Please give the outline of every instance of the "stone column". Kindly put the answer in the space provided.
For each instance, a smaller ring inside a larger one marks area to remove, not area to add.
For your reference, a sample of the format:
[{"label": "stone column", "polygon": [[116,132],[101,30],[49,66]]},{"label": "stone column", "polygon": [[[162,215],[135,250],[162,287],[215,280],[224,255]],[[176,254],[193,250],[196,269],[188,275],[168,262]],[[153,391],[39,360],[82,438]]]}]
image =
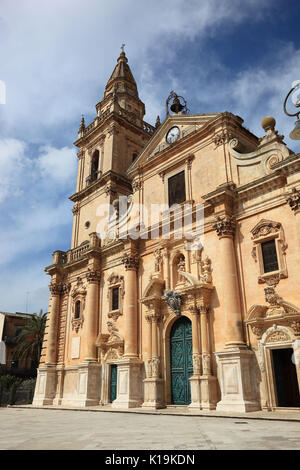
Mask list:
[{"label": "stone column", "polygon": [[56,364],[56,357],[57,335],[57,317],[59,312],[60,300],[60,296],[62,292],[62,283],[54,283],[50,282],[49,289],[51,293],[51,300],[49,312],[48,334],[47,337],[47,343],[46,364]]},{"label": "stone column", "polygon": [[125,339],[124,354],[124,358],[136,358],[138,354],[137,310],[137,272],[139,261],[138,255],[125,255],[122,261],[125,266],[125,275],[124,277],[125,291],[123,308],[124,312],[124,328],[125,326],[124,335]]},{"label": "stone column", "polygon": [[217,379],[212,374],[211,364],[211,360],[209,334],[209,330],[208,315],[209,309],[205,305],[201,305],[200,308],[201,339],[202,351],[202,375],[200,380],[201,384],[201,409],[215,409],[217,401]]},{"label": "stone column", "polygon": [[33,404],[37,406],[46,405],[52,405],[56,392],[56,364],[57,342],[57,321],[59,313],[60,303],[60,296],[64,285],[54,276],[51,281],[49,287],[51,298],[49,310],[48,324],[46,329],[47,337],[47,341],[46,362],[44,366],[39,367],[36,387],[33,402]]},{"label": "stone column", "polygon": [[235,222],[232,217],[225,215],[222,220],[219,216],[214,227],[218,235],[220,242],[219,252],[220,262],[220,268],[222,272],[222,292],[221,305],[223,308],[225,323],[225,350],[215,353],[218,365],[218,374],[221,393],[221,401],[217,403],[217,410],[243,412],[260,410],[260,405],[257,400],[256,385],[252,380],[251,369],[255,356],[253,352],[247,349],[243,336],[241,309],[235,252],[233,240],[235,228]]},{"label": "stone column", "polygon": [[161,377],[161,358],[159,354],[159,346],[160,338],[158,334],[159,332],[159,327],[161,320],[161,316],[159,312],[160,306],[160,299],[151,302],[148,306],[151,310],[146,316],[146,320],[150,327],[148,330],[148,338],[149,346],[151,346],[151,359],[148,360],[147,375],[146,379],[144,381],[144,402],[142,406],[148,408],[154,408],[156,409],[164,407],[163,386],[163,381]]},{"label": "stone column", "polygon": [[201,409],[201,386],[200,382],[201,370],[201,360],[200,343],[199,320],[199,311],[196,306],[192,306],[189,308],[192,318],[192,335],[193,357],[193,374],[190,378],[191,394],[191,403],[188,408],[192,408]]},{"label": "stone column", "polygon": [[138,304],[137,283],[137,272],[139,261],[138,255],[132,251],[124,255],[122,261],[125,266],[124,287],[125,291],[123,308],[124,314],[124,355],[122,359],[118,361],[117,396],[116,400],[112,403],[112,407],[117,408],[125,408],[138,407],[143,403],[142,394],[142,362],[138,356],[138,330],[137,332],[138,321],[137,302]]},{"label": "stone column", "polygon": [[100,275],[99,271],[89,270],[86,275],[87,280],[88,284],[87,290],[86,303],[84,314],[84,339],[83,337],[84,345],[84,361],[88,362],[92,362],[96,361],[96,346],[95,344],[97,336],[98,303],[99,293],[99,285]]},{"label": "stone column", "polygon": [[223,288],[222,297],[222,303],[226,326],[225,339],[226,337],[226,347],[232,347],[245,345],[243,334],[241,312],[241,308],[236,261],[235,250],[233,240],[235,229],[235,222],[233,218],[226,215],[222,220],[219,216],[214,226],[220,241],[219,252],[221,271],[222,269],[222,284]]},{"label": "stone column", "polygon": [[211,375],[211,358],[209,350],[208,332],[207,309],[205,306],[201,306],[200,309],[201,334],[202,356],[202,365],[203,375]]},{"label": "stone column", "polygon": [[[82,338],[82,352],[79,356],[84,360],[78,367],[77,399],[73,401],[75,405],[84,407],[87,406],[94,406],[99,404],[100,396],[100,365],[97,361],[96,347],[98,308],[99,288],[100,272],[96,268],[96,262],[92,262],[86,274],[87,284],[86,304],[84,311],[84,318]],[[65,404],[63,399],[62,404]]]}]

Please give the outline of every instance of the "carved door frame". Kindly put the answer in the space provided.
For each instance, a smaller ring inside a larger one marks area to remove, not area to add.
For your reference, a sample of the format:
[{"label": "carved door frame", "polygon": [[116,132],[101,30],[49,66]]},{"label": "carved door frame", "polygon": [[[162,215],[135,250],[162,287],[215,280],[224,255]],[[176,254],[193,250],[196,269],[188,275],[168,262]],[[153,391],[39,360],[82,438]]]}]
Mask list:
[{"label": "carved door frame", "polygon": [[[294,352],[294,358],[296,358],[295,364],[299,390],[300,392],[300,363],[299,359],[300,351],[300,340],[296,338],[293,333],[288,327],[276,325],[274,325],[266,330],[258,345],[259,363],[266,395],[265,399],[267,400],[267,407],[273,410],[278,409],[277,400],[277,391],[274,367],[272,355],[272,350],[285,349],[291,348]],[[274,341],[274,334],[279,332],[278,341]]]}]

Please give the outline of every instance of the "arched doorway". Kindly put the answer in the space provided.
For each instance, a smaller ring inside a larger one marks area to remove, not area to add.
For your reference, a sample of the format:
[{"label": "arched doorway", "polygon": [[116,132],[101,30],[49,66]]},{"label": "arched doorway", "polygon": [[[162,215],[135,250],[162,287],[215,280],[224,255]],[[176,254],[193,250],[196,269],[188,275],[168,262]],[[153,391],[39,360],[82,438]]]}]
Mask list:
[{"label": "arched doorway", "polygon": [[172,326],[170,337],[170,360],[171,382],[171,404],[185,405],[189,404],[191,400],[190,383],[189,378],[193,373],[192,350],[192,325],[190,320],[186,317],[180,317]]}]

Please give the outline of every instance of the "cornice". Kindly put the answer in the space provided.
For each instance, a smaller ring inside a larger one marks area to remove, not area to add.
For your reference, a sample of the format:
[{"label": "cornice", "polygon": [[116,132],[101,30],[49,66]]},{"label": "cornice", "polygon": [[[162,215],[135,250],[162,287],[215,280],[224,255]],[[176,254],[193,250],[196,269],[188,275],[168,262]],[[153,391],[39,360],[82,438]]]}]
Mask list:
[{"label": "cornice", "polygon": [[[154,134],[150,134],[145,128],[139,126],[127,119],[124,114],[120,115],[114,110],[113,110],[101,119],[101,116],[94,119],[91,124],[89,124],[86,128],[85,134],[74,142],[74,145],[80,148],[87,144],[91,140],[91,136],[103,129],[104,124],[106,128],[110,121],[125,122],[129,126],[134,128],[135,132],[137,131],[144,136],[150,137]],[[155,133],[155,128],[150,124],[142,120],[143,124],[150,129]],[[95,126],[97,119],[99,121]],[[90,125],[91,127],[87,132]]]},{"label": "cornice", "polygon": [[90,185],[85,187],[80,191],[70,196],[69,199],[74,202],[80,201],[102,187],[105,189],[105,186],[108,181],[112,181],[118,185],[121,185],[127,189],[129,193],[132,193],[132,189],[131,182],[127,177],[119,174],[111,170],[102,175],[100,178]]},{"label": "cornice", "polygon": [[280,169],[283,174],[288,175],[295,173],[299,171],[300,173],[300,154],[292,154],[287,158],[279,162],[278,162],[271,166],[271,168],[275,170],[279,170]]},{"label": "cornice", "polygon": [[227,182],[220,185],[213,191],[202,196],[202,200],[203,199],[208,203],[214,206],[215,206],[222,203],[226,200],[234,200],[236,196],[235,191],[236,186],[235,183],[231,182]]},{"label": "cornice", "polygon": [[282,174],[280,170],[279,170],[269,175],[263,176],[263,177],[246,184],[235,189],[235,193],[238,195],[239,199],[248,199],[258,195],[258,194],[263,194],[270,191],[272,189],[276,189],[285,186],[286,182],[286,175]]}]

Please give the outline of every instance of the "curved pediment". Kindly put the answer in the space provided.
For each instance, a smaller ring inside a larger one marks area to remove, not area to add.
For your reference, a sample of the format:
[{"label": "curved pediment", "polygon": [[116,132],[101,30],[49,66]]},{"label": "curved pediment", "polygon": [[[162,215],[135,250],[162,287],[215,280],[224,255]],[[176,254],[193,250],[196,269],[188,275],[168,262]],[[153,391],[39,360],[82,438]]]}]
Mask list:
[{"label": "curved pediment", "polygon": [[162,296],[164,291],[165,281],[157,277],[152,276],[148,284],[145,289],[143,294],[143,298],[153,296]]},{"label": "curved pediment", "polygon": [[249,309],[247,313],[247,320],[250,320],[264,318],[268,309],[268,306],[264,305],[252,305]]}]

